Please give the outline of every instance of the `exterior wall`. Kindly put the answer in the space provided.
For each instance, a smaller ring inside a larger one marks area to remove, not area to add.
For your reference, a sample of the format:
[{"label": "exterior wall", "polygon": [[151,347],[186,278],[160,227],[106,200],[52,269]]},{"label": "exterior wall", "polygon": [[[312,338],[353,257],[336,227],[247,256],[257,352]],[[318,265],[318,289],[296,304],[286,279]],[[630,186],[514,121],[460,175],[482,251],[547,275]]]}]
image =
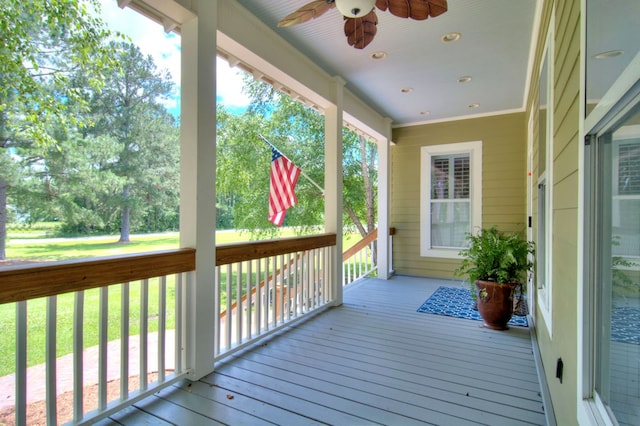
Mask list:
[{"label": "exterior wall", "polygon": [[[554,2],[545,0],[533,75],[530,87],[527,115],[532,114],[534,118],[533,152],[534,161],[532,185],[533,203],[533,225],[537,224],[538,206],[536,186],[539,177],[538,164],[538,116],[537,112],[539,71],[545,41],[550,22],[554,22],[552,48],[553,79],[552,142],[552,185],[553,189],[551,205],[553,241],[546,243],[552,249],[551,292],[551,323],[547,324],[537,303],[535,315],[535,329],[540,348],[542,360],[557,423],[563,425],[577,424],[578,386],[578,295],[579,291],[578,272],[579,156],[580,92],[580,16],[581,5],[579,0]],[[556,377],[556,363],[559,358],[563,360],[564,370],[562,383]],[[537,240],[537,229],[532,234]]]},{"label": "exterior wall", "polygon": [[453,271],[459,264],[458,260],[420,256],[420,165],[421,147],[426,146],[482,140],[483,163],[482,190],[482,227],[496,226],[505,231],[525,231],[526,208],[526,124],[524,112],[501,115],[394,129],[392,140],[396,143],[391,148],[391,171],[390,226],[396,228],[393,245],[395,271],[399,274],[448,278],[453,278]]}]

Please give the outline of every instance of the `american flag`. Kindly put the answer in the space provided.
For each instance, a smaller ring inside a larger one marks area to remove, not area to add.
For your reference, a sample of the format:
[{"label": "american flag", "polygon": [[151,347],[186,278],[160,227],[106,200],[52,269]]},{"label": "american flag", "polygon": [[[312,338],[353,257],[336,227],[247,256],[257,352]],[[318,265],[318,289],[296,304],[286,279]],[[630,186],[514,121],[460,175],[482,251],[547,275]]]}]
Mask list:
[{"label": "american flag", "polygon": [[281,226],[285,217],[286,210],[297,203],[297,198],[294,191],[301,170],[296,166],[292,162],[276,149],[272,146],[272,157],[270,177],[269,211],[268,220],[277,226]]}]

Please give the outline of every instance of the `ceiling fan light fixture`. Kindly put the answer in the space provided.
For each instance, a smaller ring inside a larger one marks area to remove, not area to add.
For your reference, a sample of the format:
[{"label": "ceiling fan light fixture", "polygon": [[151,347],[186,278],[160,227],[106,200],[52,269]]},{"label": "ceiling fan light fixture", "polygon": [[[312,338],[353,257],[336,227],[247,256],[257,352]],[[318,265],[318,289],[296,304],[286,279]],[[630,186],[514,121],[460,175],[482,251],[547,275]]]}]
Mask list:
[{"label": "ceiling fan light fixture", "polygon": [[472,104],[468,104],[468,108],[472,109],[477,108],[481,105],[478,103],[470,103]]},{"label": "ceiling fan light fixture", "polygon": [[445,43],[450,43],[458,41],[461,37],[461,33],[457,32],[450,32],[445,34],[441,37],[441,41]]},{"label": "ceiling fan light fixture", "polygon": [[413,92],[414,89],[411,87],[404,87],[400,89],[400,92],[403,93],[409,93]]},{"label": "ceiling fan light fixture", "polygon": [[387,53],[383,51],[377,51],[370,54],[370,58],[374,60],[383,60],[387,58]]},{"label": "ceiling fan light fixture", "polygon": [[471,81],[472,79],[472,77],[470,76],[461,76],[463,77],[459,77],[457,80],[458,83],[466,83]]},{"label": "ceiling fan light fixture", "polygon": [[335,0],[335,4],[338,9],[343,16],[350,18],[357,18],[362,17],[366,15],[373,10],[376,0]]}]

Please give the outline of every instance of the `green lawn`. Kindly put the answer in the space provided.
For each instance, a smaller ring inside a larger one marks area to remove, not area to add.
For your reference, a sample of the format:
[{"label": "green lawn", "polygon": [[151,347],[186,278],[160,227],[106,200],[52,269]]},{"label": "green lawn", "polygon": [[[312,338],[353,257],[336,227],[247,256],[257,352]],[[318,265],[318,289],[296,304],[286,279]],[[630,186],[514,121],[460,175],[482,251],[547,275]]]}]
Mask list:
[{"label": "green lawn", "polygon": [[[147,236],[131,236],[132,243],[122,244],[117,243],[118,236],[111,236],[98,238],[61,240],[31,239],[27,241],[9,241],[7,245],[7,258],[12,259],[23,259],[49,261],[103,256],[178,248],[178,234],[171,234]],[[44,363],[45,355],[46,298],[27,301],[28,322],[28,366]],[[0,305],[0,357],[0,377],[14,372],[15,354],[15,335],[16,303]],[[57,296],[57,356],[72,353],[74,293]],[[95,346],[98,342],[99,308],[99,289],[85,291],[84,302],[84,347]],[[108,332],[109,340],[120,339],[120,304],[122,285],[109,286],[109,311]],[[130,335],[139,334],[140,312],[139,302],[141,284],[137,282],[130,285],[130,314],[129,319]],[[158,330],[158,279],[149,282],[149,331],[153,332]],[[173,302],[175,289],[173,279],[167,279],[167,307],[169,314],[167,318],[167,329],[173,328],[175,323]],[[249,240],[249,233],[224,231],[216,235],[217,243],[222,244]],[[359,235],[349,234],[343,237],[344,250],[359,241]],[[293,231],[286,230],[282,232],[283,237],[295,236]],[[233,289],[235,293],[235,273]],[[227,274],[223,274],[223,282]]]}]

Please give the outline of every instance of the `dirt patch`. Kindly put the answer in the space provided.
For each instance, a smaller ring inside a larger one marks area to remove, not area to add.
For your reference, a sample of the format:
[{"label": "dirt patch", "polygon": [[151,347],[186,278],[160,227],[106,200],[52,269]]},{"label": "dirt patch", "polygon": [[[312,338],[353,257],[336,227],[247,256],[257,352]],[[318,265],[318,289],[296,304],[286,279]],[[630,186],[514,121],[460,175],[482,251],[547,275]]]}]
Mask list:
[{"label": "dirt patch", "polygon": [[[69,391],[57,396],[57,424],[63,424],[73,420],[73,392]],[[47,425],[46,410],[46,401],[38,401],[27,405],[27,415],[26,424],[33,426]],[[98,400],[98,384],[85,386],[83,393],[83,402],[84,412],[88,412],[97,408]],[[15,426],[15,407],[10,407],[0,411],[0,426]],[[107,382],[107,401],[112,401],[118,399],[120,394],[120,379]],[[133,376],[129,378],[129,389],[131,390],[139,388],[139,376]],[[157,381],[157,373],[150,373],[148,376],[148,384]]]}]

